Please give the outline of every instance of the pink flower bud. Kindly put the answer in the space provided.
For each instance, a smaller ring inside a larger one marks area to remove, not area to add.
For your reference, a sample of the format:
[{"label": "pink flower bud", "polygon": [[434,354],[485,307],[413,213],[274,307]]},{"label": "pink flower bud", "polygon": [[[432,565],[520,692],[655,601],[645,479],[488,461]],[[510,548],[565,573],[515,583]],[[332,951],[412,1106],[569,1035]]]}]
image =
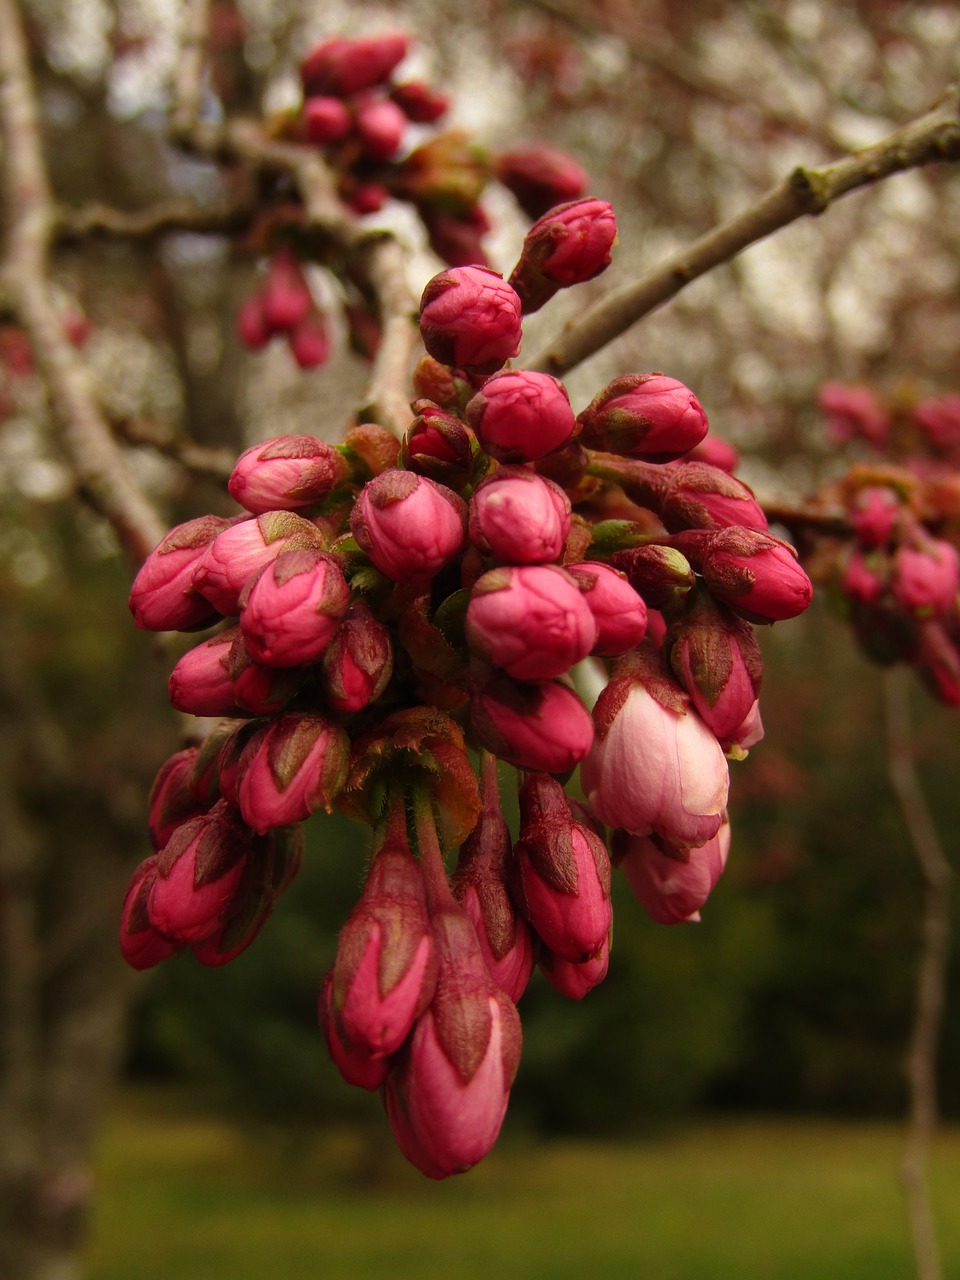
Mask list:
[{"label": "pink flower bud", "polygon": [[921,622],[918,628],[918,643],[915,659],[918,671],[925,685],[935,697],[948,706],[960,706],[960,650],[957,643],[956,622],[954,617],[946,623],[942,620],[934,619]]},{"label": "pink flower bud", "polygon": [[260,351],[268,344],[272,335],[271,328],[264,313],[262,293],[257,292],[245,298],[238,309],[236,327],[238,336],[242,344],[250,351]]},{"label": "pink flower bud", "polygon": [[130,593],[129,606],[137,627],[150,630],[190,630],[211,624],[218,617],[217,612],[207,599],[197,593],[193,585],[193,575],[207,549],[219,533],[231,527],[232,521],[210,515],[189,521],[174,528],[147,557],[135,578]]},{"label": "pink flower bud", "polygon": [[548,374],[522,370],[508,370],[488,378],[483,387],[471,400],[466,409],[467,419],[485,450],[502,462],[523,462],[538,459],[562,447],[573,436],[576,422],[565,388],[559,381]]},{"label": "pink flower bud", "polygon": [[391,159],[400,148],[407,125],[407,118],[401,108],[388,98],[384,98],[362,103],[355,112],[355,129],[364,151],[371,159],[385,161]]},{"label": "pink flower bud", "polygon": [[519,352],[521,337],[521,303],[512,287],[496,272],[480,266],[452,267],[433,277],[424,289],[420,306],[420,328],[423,341],[428,353],[445,364],[463,368],[479,374],[495,372]]},{"label": "pink flower bud", "polygon": [[362,1046],[352,1044],[345,1035],[333,1011],[333,971],[326,975],[322,985],[318,1003],[318,1014],[321,1031],[332,1059],[346,1082],[372,1092],[380,1088],[386,1080],[392,1060],[381,1054],[376,1054]]},{"label": "pink flower bud", "polygon": [[348,108],[339,98],[317,95],[305,98],[301,110],[302,133],[306,141],[321,146],[342,140],[350,131],[353,122]]},{"label": "pink flower bud", "polygon": [[533,565],[497,568],[482,576],[474,585],[466,615],[466,639],[472,650],[517,679],[542,680],[561,675],[591,651],[598,631],[591,612],[575,582],[558,567]]},{"label": "pink flower bud", "polygon": [[345,781],[350,743],[344,730],[317,714],[288,712],[272,720],[250,739],[240,759],[238,778],[238,797],[243,818],[258,834],[302,820],[321,807],[331,811],[333,801]]},{"label": "pink flower bud", "polygon": [[449,489],[410,472],[392,470],[384,472],[365,485],[356,502],[350,520],[352,535],[380,572],[394,581],[420,582],[429,580],[460,554],[466,541],[467,508],[462,500]]},{"label": "pink flower bud", "polygon": [[311,50],[301,63],[300,72],[305,93],[311,96],[317,94],[346,98],[385,82],[406,55],[410,39],[403,33],[389,33],[373,37],[357,39],[334,37],[323,42]]},{"label": "pink flower bud", "polygon": [[571,501],[559,486],[522,467],[502,467],[478,485],[470,502],[469,515],[469,531],[471,540],[477,548],[500,564],[515,565],[545,564],[559,559],[570,530],[571,520]]},{"label": "pink flower bud", "polygon": [[727,757],[731,759],[744,759],[751,748],[764,739],[764,730],[759,708],[759,701],[755,701],[739,726],[728,735],[721,743]]},{"label": "pink flower bud", "polygon": [[480,204],[460,215],[449,214],[438,208],[422,208],[421,218],[428,235],[430,249],[443,261],[453,268],[470,267],[489,268],[490,264],[483,246],[483,238],[491,229],[490,221]]},{"label": "pink flower bud", "polygon": [[747,620],[762,623],[788,619],[797,616],[807,608],[812,598],[813,588],[792,547],[781,540],[763,532],[737,527],[718,530],[705,544],[705,550],[700,568],[707,588]]},{"label": "pink flower bud", "polygon": [[151,925],[161,933],[179,943],[201,942],[223,925],[234,909],[234,897],[251,850],[252,834],[234,809],[221,800],[209,813],[190,820],[177,830],[157,856],[157,876],[150,893],[147,907]]},{"label": "pink flower bud", "polygon": [[528,775],[520,791],[521,820],[520,837],[514,848],[513,893],[521,911],[548,948],[564,958],[579,963],[589,958],[601,945],[613,924],[610,897],[610,861],[602,840],[583,823],[574,821],[562,786],[544,775]]},{"label": "pink flower bud", "polygon": [[471,723],[476,740],[500,758],[521,768],[560,775],[571,769],[588,754],[593,737],[592,719],[576,693],[566,685],[553,681],[523,683],[500,677],[485,680],[475,687],[471,701]]},{"label": "pink flower bud", "polygon": [[841,578],[841,589],[848,599],[859,604],[869,606],[879,602],[884,593],[886,585],[885,571],[888,562],[886,557],[876,553],[866,555],[858,549],[854,549],[849,556]]},{"label": "pink flower bud", "polygon": [[941,617],[954,605],[960,585],[960,558],[952,543],[924,536],[919,546],[900,546],[893,557],[892,593],[898,604],[911,615],[919,619]]},{"label": "pink flower bud", "polygon": [[751,626],[715,602],[706,592],[692,593],[672,632],[669,664],[707,726],[724,747],[730,742],[755,703],[760,691],[763,670],[760,649]]},{"label": "pink flower bud", "polygon": [[190,747],[176,753],[166,760],[155,777],[148,799],[148,828],[154,850],[161,850],[176,829],[189,819],[200,815],[210,807],[212,801],[199,795],[191,784],[192,774],[199,753],[197,747]]},{"label": "pink flower bud", "polygon": [[285,247],[278,250],[270,262],[266,281],[261,294],[263,316],[269,330],[273,333],[289,332],[302,322],[313,305],[313,298],[299,262],[291,249]]},{"label": "pink flower bud", "polygon": [[385,205],[390,197],[390,192],[383,184],[376,182],[365,182],[354,186],[350,192],[344,195],[345,202],[356,214],[363,216],[379,212]]},{"label": "pink flower bud", "polygon": [[427,399],[419,399],[412,404],[415,416],[402,442],[401,455],[404,467],[439,483],[458,489],[469,483],[473,474],[474,458],[471,437],[462,422]]},{"label": "pink flower bud", "polygon": [[393,672],[393,650],[389,632],[373,615],[361,600],[352,604],[325,652],[320,673],[321,684],[328,704],[341,713],[355,712],[375,701],[383,693]]},{"label": "pink flower bud", "polygon": [[539,218],[556,205],[575,200],[582,195],[587,185],[587,174],[571,156],[558,149],[540,144],[514,148],[498,156],[496,162],[496,177],[514,195],[524,212],[532,218]]},{"label": "pink flower bud", "polygon": [[564,565],[565,571],[574,579],[597,625],[597,637],[591,652],[598,656],[618,656],[637,646],[644,637],[647,625],[647,609],[644,601],[627,580],[625,575],[610,566],[595,561]]},{"label": "pink flower bud", "polygon": [[610,263],[610,251],[617,238],[616,222],[610,204],[596,199],[584,199],[552,208],[532,226],[526,235],[520,259],[510,277],[510,283],[521,298],[524,314],[530,314],[542,307],[559,289],[587,281],[600,274]]},{"label": "pink flower bud", "polygon": [[729,473],[734,473],[741,459],[738,450],[728,442],[713,434],[709,434],[685,456],[688,461],[697,461],[711,465]]},{"label": "pink flower bud", "polygon": [[147,904],[157,876],[157,856],[153,855],[142,862],[134,872],[122,907],[120,927],[120,950],[127,963],[134,969],[143,970],[150,968],[174,954],[178,949],[177,944],[159,932],[150,921],[147,909]]},{"label": "pink flower bud", "polygon": [[197,716],[229,716],[238,714],[237,697],[230,671],[231,650],[239,628],[232,627],[218,633],[186,652],[176,664],[169,678],[168,689],[171,704],[178,710]]},{"label": "pink flower bud", "polygon": [[686,709],[684,693],[666,678],[649,675],[645,680],[615,677],[600,695],[594,713],[597,730],[593,746],[581,769],[581,781],[590,809],[600,821],[642,836],[654,832],[676,847],[697,846],[712,838],[720,828],[726,806],[729,780],[727,761],[716,739],[694,710]]},{"label": "pink flower bud", "polygon": [[220,532],[208,546],[196,566],[193,576],[194,589],[226,616],[239,614],[239,596],[248,579],[286,549],[322,548],[323,539],[317,528],[307,520],[289,511],[275,510],[258,515],[255,519],[241,521]]},{"label": "pink flower bud", "polygon": [[696,583],[696,575],[690,562],[678,548],[654,544],[649,544],[614,553],[611,558],[611,566],[625,573],[630,583],[650,609],[676,608]]},{"label": "pink flower bud", "polygon": [[878,548],[886,545],[894,536],[901,522],[901,506],[899,497],[893,489],[871,485],[861,489],[856,493],[849,516],[858,541],[865,548]]},{"label": "pink flower bud", "polygon": [[594,954],[582,962],[570,961],[545,949],[541,951],[538,961],[538,967],[554,988],[570,999],[581,1000],[606,977],[609,965],[610,943],[609,934]]},{"label": "pink flower bud", "polygon": [[929,399],[922,401],[915,406],[912,412],[913,419],[935,449],[944,452],[949,452],[955,449],[960,441],[960,395],[953,394]]},{"label": "pink flower bud", "polygon": [[295,550],[282,553],[245,587],[242,597],[241,627],[251,654],[266,665],[288,667],[316,661],[323,655],[350,603],[350,590],[338,561],[327,553],[311,550]]},{"label": "pink flower bud", "polygon": [[398,1049],[433,996],[436,984],[437,964],[421,868],[400,841],[389,842],[376,854],[362,896],[341,932],[333,971],[332,1012],[349,1043],[386,1057]]},{"label": "pink flower bud", "polygon": [[577,419],[581,427],[581,443],[588,447],[640,459],[663,462],[681,457],[702,441],[708,430],[707,417],[699,401],[683,383],[660,373],[620,376],[599,393]]},{"label": "pink flower bud", "polygon": [[423,124],[433,123],[448,112],[450,104],[448,97],[427,84],[415,81],[411,81],[393,86],[390,91],[390,97],[401,109],[408,120],[414,123]]},{"label": "pink flower bud", "polygon": [[827,382],[821,386],[818,396],[818,403],[827,418],[827,433],[834,443],[845,443],[858,436],[877,446],[882,446],[886,441],[890,426],[889,416],[872,388],[865,386],[851,386],[836,382]]},{"label": "pink flower bud", "polygon": [[239,628],[234,628],[235,634],[227,659],[227,667],[237,707],[256,715],[271,715],[285,707],[298,692],[305,677],[302,668],[268,666],[252,656],[245,637]]},{"label": "pink flower bud", "polygon": [[659,513],[664,526],[671,532],[694,528],[718,528],[736,525],[763,531],[769,526],[766,517],[748,486],[721,470],[704,462],[680,462],[666,469]]},{"label": "pink flower bud", "polygon": [[291,353],[299,368],[308,370],[320,367],[328,361],[331,351],[331,340],[326,316],[316,308],[311,308],[304,318],[289,331],[288,338]]},{"label": "pink flower bud", "polygon": [[308,435],[289,435],[270,439],[248,449],[240,455],[228,483],[229,492],[239,504],[255,514],[284,510],[295,511],[314,506],[330,494],[348,475],[348,466],[341,452],[335,447]]},{"label": "pink flower bud", "polygon": [[463,912],[451,902],[449,910],[434,913],[434,925],[439,966],[435,999],[416,1023],[387,1080],[384,1097],[392,1132],[404,1156],[427,1176],[439,1179],[470,1168],[489,1152],[499,1134],[520,1055],[521,1031],[516,1008],[504,993],[495,989],[487,971],[472,924]]},{"label": "pink flower bud", "polygon": [[683,859],[654,836],[642,837],[618,831],[614,838],[614,862],[624,874],[633,893],[651,918],[664,925],[700,920],[700,911],[716,884],[726,864],[730,843],[730,824],[725,820],[715,836],[701,846],[687,850]]}]

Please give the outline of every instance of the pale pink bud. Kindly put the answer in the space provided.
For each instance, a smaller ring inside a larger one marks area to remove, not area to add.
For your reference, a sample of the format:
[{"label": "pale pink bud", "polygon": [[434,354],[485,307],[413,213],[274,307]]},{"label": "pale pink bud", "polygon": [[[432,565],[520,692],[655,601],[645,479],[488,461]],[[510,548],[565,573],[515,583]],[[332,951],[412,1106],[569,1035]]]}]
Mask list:
[{"label": "pale pink bud", "polygon": [[669,659],[673,671],[707,726],[724,746],[732,740],[759,695],[763,671],[760,649],[751,626],[715,602],[705,592],[693,593],[673,630]]},{"label": "pale pink bud", "polygon": [[429,85],[421,82],[412,81],[392,86],[389,96],[401,109],[409,121],[421,124],[433,123],[448,112],[450,104],[449,98]]},{"label": "pale pink bud", "polygon": [[601,822],[641,835],[656,833],[677,847],[703,844],[718,832],[726,808],[729,780],[728,765],[718,741],[693,709],[687,709],[684,693],[665,678],[649,682],[657,697],[638,680],[614,679],[600,695],[594,713],[597,730],[593,746],[581,769],[581,781],[590,809]]},{"label": "pale pink bud", "polygon": [[271,328],[264,313],[262,293],[257,292],[245,298],[238,309],[236,326],[239,339],[249,351],[261,351],[268,343],[272,335]]},{"label": "pale pink bud", "polygon": [[247,744],[240,759],[238,778],[238,798],[243,819],[258,833],[303,820],[320,807],[331,810],[333,801],[345,781],[350,743],[344,730],[317,714],[288,712],[277,717],[254,735]]},{"label": "pale pink bud", "polygon": [[597,624],[597,637],[591,652],[598,656],[618,656],[637,646],[643,638],[647,627],[647,608],[644,601],[627,580],[624,574],[607,565],[595,562],[564,565],[565,570],[576,582]]},{"label": "pale pink bud", "polygon": [[366,155],[375,160],[390,160],[400,148],[407,123],[407,117],[399,106],[389,99],[385,98],[362,103],[357,109],[355,115],[355,129]]},{"label": "pale pink bud", "polygon": [[193,585],[193,575],[207,549],[219,533],[229,528],[233,521],[210,515],[188,521],[171,530],[145,560],[134,580],[129,599],[129,606],[137,628],[153,630],[190,630],[211,624],[217,617],[217,612],[208,600],[198,594]]},{"label": "pale pink bud", "polygon": [[714,533],[707,544],[700,567],[704,582],[711,592],[748,620],[762,623],[788,619],[800,615],[811,602],[813,590],[809,577],[798,562],[795,550],[783,541],[763,532],[731,526]]},{"label": "pale pink bud", "polygon": [[890,426],[889,416],[876,393],[871,387],[847,385],[837,382],[827,382],[821,386],[818,395],[818,402],[827,419],[827,431],[831,440],[837,443],[845,443],[858,436],[877,446],[882,446],[887,438]]},{"label": "pale pink bud", "polygon": [[392,675],[394,663],[392,645],[389,632],[373,615],[361,600],[352,604],[325,652],[320,673],[320,679],[327,703],[341,713],[355,712],[375,701],[384,691]]},{"label": "pale pink bud", "polygon": [[328,362],[331,351],[331,341],[326,315],[313,307],[302,320],[289,331],[288,338],[291,353],[300,368],[306,370],[317,368]]},{"label": "pale pink bud", "polygon": [[176,752],[164,762],[153,781],[148,800],[148,825],[150,837],[155,850],[161,849],[176,829],[189,819],[200,815],[210,807],[212,800],[198,794],[192,784],[192,776],[199,752],[195,746]]},{"label": "pale pink bud", "polygon": [[305,92],[309,95],[322,94],[345,98],[383,83],[406,55],[410,38],[403,33],[388,33],[378,36],[355,39],[333,37],[313,48],[301,62],[300,73]]},{"label": "pale pink bud", "polygon": [[145,970],[168,958],[178,950],[177,944],[159,932],[150,921],[147,905],[157,874],[157,856],[153,855],[141,863],[134,872],[122,907],[119,938],[121,953],[128,964],[134,969]]},{"label": "pale pink bud", "polygon": [[222,926],[229,917],[251,847],[252,835],[236,811],[223,800],[208,813],[190,820],[177,830],[157,856],[157,876],[148,899],[148,914],[154,928],[177,943],[201,942]]},{"label": "pale pink bud", "polygon": [[296,327],[306,316],[313,305],[312,295],[299,262],[292,250],[285,247],[277,251],[269,265],[267,276],[261,295],[263,317],[271,333],[286,332]]},{"label": "pale pink bud", "polygon": [[502,467],[478,485],[470,502],[469,515],[470,539],[479,550],[500,564],[515,565],[550,563],[559,559],[570,530],[571,520],[571,501],[559,486],[522,467]]},{"label": "pale pink bud", "polygon": [[521,768],[553,774],[563,773],[571,769],[588,754],[593,738],[593,725],[590,715],[575,692],[567,685],[554,681],[520,682],[501,677],[486,680],[475,686],[471,701],[471,723],[476,739],[500,758]]},{"label": "pale pink bud", "polygon": [[587,447],[654,462],[679,458],[701,442],[708,432],[707,418],[698,398],[682,383],[659,372],[640,375],[622,375],[609,384],[577,418],[581,431],[580,442]]},{"label": "pale pink bud", "polygon": [[556,955],[545,949],[539,954],[538,967],[554,988],[570,999],[581,1000],[606,977],[609,965],[610,939],[608,934],[594,954],[583,961],[575,962]]},{"label": "pale pink bud", "polygon": [[610,860],[602,840],[584,824],[574,820],[562,787],[553,779],[540,775],[529,775],[520,790],[521,824],[512,865],[514,898],[536,933],[552,952],[574,962],[583,962],[597,951],[613,924],[610,897]]},{"label": "pale pink bud", "polygon": [[321,551],[295,550],[282,553],[244,589],[240,624],[250,652],[255,659],[269,666],[294,666],[318,660],[326,650],[350,604],[350,591],[337,558]]},{"label": "pale pink bud", "polygon": [[288,435],[274,438],[253,446],[240,455],[228,483],[229,492],[239,504],[255,514],[284,510],[295,511],[313,506],[325,498],[348,476],[348,466],[341,452],[333,446],[310,435]]},{"label": "pale pink bud", "polygon": [[380,1088],[386,1080],[392,1059],[381,1054],[376,1054],[363,1046],[352,1044],[346,1036],[333,1012],[333,971],[326,975],[322,985],[318,1003],[319,1024],[331,1058],[346,1082],[372,1092]]},{"label": "pale pink bud", "polygon": [[610,204],[596,199],[584,199],[552,208],[529,229],[525,238],[520,259],[510,277],[510,283],[520,296],[524,313],[529,314],[539,309],[560,289],[590,280],[602,272],[610,263],[610,251],[617,238],[616,222]]},{"label": "pale pink bud", "polygon": [[694,528],[718,528],[736,525],[766,532],[769,523],[750,489],[725,471],[703,462],[680,462],[665,470],[659,514],[666,529],[671,532]]},{"label": "pale pink bud", "polygon": [[514,148],[498,156],[495,163],[497,178],[515,197],[523,210],[532,218],[538,218],[556,205],[578,199],[587,187],[587,175],[577,161],[561,150],[542,144],[536,144]]},{"label": "pale pink bud", "polygon": [[466,542],[467,507],[450,489],[407,471],[391,470],[382,473],[365,485],[358,498],[350,518],[351,531],[357,542],[380,572],[395,581],[419,582],[429,580],[461,552]]},{"label": "pale pink bud", "polygon": [[429,354],[444,364],[463,368],[479,374],[494,372],[519,353],[521,338],[521,305],[515,291],[498,273],[481,266],[453,267],[434,276],[424,289],[420,306],[420,328],[423,342]]},{"label": "pale pink bud", "polygon": [[759,701],[755,701],[749,710],[740,725],[727,736],[721,743],[728,757],[732,759],[743,759],[751,748],[764,738],[764,731],[759,706]]},{"label": "pale pink bud", "polygon": [[701,846],[687,850],[683,859],[653,836],[642,837],[618,831],[614,838],[614,862],[624,874],[633,893],[651,918],[665,925],[700,920],[700,911],[716,884],[726,864],[730,843],[730,824],[725,820],[715,836]]},{"label": "pale pink bud", "polygon": [[960,558],[955,548],[946,541],[925,537],[919,546],[901,546],[894,555],[891,591],[898,604],[917,619],[941,617],[955,602],[960,584]]},{"label": "pale pink bud", "polygon": [[254,519],[241,521],[224,530],[213,539],[197,564],[193,576],[193,583],[196,590],[226,616],[239,614],[239,595],[250,577],[284,550],[315,547],[321,550],[323,539],[317,528],[307,520],[290,511],[274,510],[259,515]]},{"label": "pale pink bud", "polygon": [[474,585],[466,615],[465,635],[471,649],[518,680],[543,680],[558,676],[589,654],[596,640],[598,626],[576,583],[559,567],[541,565],[497,568],[481,576]]},{"label": "pale pink bud", "polygon": [[322,146],[342,140],[350,132],[352,121],[349,110],[341,99],[328,96],[314,95],[305,99],[301,108],[302,135],[309,142]]},{"label": "pale pink bud", "polygon": [[481,389],[466,406],[467,419],[485,450],[502,462],[523,462],[538,459],[562,447],[574,434],[576,420],[565,389],[559,381],[548,374],[524,370],[508,370],[488,378]]}]

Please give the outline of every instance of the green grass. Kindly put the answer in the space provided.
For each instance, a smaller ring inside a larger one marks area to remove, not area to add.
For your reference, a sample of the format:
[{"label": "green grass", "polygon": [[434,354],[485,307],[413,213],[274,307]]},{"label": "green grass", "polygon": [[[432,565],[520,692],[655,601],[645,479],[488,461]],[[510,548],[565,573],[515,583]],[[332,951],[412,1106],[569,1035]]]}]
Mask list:
[{"label": "green grass", "polygon": [[[896,1172],[902,1142],[896,1127],[815,1121],[708,1121],[674,1136],[629,1144],[506,1142],[470,1174],[438,1184],[422,1178],[393,1151],[386,1128],[367,1139],[355,1133],[247,1136],[208,1116],[191,1116],[168,1101],[135,1094],[121,1103],[107,1128],[99,1160],[99,1197],[89,1257],[91,1280],[360,1280],[585,1280],[744,1280],[905,1280],[911,1265]],[[932,1169],[946,1274],[960,1274],[960,1131],[953,1130],[937,1140]]]}]

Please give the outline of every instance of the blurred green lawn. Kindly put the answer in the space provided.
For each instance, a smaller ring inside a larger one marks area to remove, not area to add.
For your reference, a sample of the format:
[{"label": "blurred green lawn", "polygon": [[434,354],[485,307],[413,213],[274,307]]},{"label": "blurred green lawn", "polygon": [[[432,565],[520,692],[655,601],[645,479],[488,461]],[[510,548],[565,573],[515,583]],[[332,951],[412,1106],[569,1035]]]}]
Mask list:
[{"label": "blurred green lawn", "polygon": [[[266,1276],[292,1280],[431,1280],[581,1280],[587,1276],[611,1280],[744,1280],[904,1280],[912,1271],[897,1177],[902,1137],[895,1126],[814,1120],[706,1120],[669,1136],[619,1144],[522,1139],[507,1133],[495,1153],[469,1174],[437,1184],[420,1177],[392,1149],[385,1121],[380,1133],[244,1133],[202,1113],[192,1114],[163,1094],[136,1093],[124,1095],[107,1125],[98,1163],[99,1195],[89,1256],[91,1280],[262,1280]],[[938,1137],[932,1172],[946,1274],[960,1274],[960,1129]]]}]

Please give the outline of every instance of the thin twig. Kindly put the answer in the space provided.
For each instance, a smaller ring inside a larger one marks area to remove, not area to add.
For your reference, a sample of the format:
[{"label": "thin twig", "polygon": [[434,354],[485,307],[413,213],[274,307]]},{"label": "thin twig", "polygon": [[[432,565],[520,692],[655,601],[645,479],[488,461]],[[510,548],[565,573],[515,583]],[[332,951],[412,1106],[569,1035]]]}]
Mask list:
[{"label": "thin twig", "polygon": [[158,423],[141,418],[117,420],[113,424],[116,434],[131,444],[152,448],[162,455],[175,461],[188,472],[223,482],[229,479],[236,462],[235,451],[225,448],[218,448],[200,445],[177,432]]},{"label": "thin twig", "polygon": [[601,300],[581,317],[570,322],[553,343],[527,366],[559,375],[569,371],[629,329],[636,322],[675,296],[688,284],[779,229],[803,217],[823,213],[836,199],[899,172],[935,162],[960,158],[960,89],[954,84],[930,113],[893,132],[880,142],[821,169],[799,167],[752,206],[711,231],[643,277]]},{"label": "thin twig", "polygon": [[911,727],[907,668],[898,667],[885,671],[883,680],[888,770],[889,778],[923,882],[924,893],[921,923],[921,945],[916,984],[916,1004],[906,1068],[909,1097],[909,1114],[901,1178],[911,1233],[917,1280],[943,1280],[927,1174],[928,1152],[938,1115],[936,1062],[943,1017],[950,943],[950,890],[952,874],[920,783],[916,763]]},{"label": "thin twig", "polygon": [[253,200],[245,198],[211,207],[202,206],[191,200],[174,198],[160,201],[143,209],[131,211],[118,209],[96,202],[76,208],[61,207],[56,210],[53,234],[59,243],[69,244],[89,239],[132,240],[149,242],[171,232],[184,231],[212,234],[230,234],[247,228],[254,212]]}]

